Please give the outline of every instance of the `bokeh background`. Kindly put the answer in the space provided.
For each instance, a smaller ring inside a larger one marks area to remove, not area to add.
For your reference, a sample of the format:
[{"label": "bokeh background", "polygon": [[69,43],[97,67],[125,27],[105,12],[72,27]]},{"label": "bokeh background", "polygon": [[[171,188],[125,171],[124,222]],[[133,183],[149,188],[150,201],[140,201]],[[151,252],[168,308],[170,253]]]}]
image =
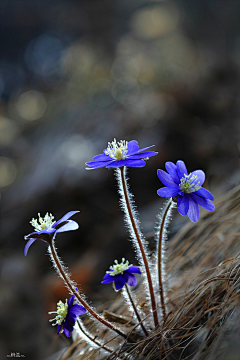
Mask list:
[{"label": "bokeh background", "polygon": [[[56,337],[56,329],[50,326],[47,312],[55,310],[58,299],[64,300],[68,294],[54,272],[48,258],[45,244],[38,241],[31,247],[27,258],[23,257],[24,235],[33,231],[29,221],[39,213],[51,212],[58,219],[70,210],[82,210],[74,218],[80,225],[80,230],[58,235],[57,246],[62,259],[68,264],[75,279],[96,306],[117,296],[111,286],[100,285],[102,277],[115,258],[128,257],[132,263],[136,263],[119,207],[114,171],[104,169],[85,171],[85,163],[101,152],[113,138],[138,141],[141,148],[154,144],[159,154],[149,160],[145,168],[129,170],[130,182],[141,216],[142,226],[150,242],[150,248],[154,248],[152,233],[157,213],[163,202],[155,192],[161,185],[156,175],[156,169],[164,167],[165,161],[183,159],[190,170],[203,169],[207,174],[206,186],[217,196],[239,181],[240,115],[240,2],[236,0],[148,0],[1,0],[0,5],[1,20],[0,87],[0,188],[1,192],[0,311],[0,358],[4,359],[12,353],[25,355],[28,360],[56,359],[56,353],[69,344],[70,340]],[[172,235],[188,220],[176,214],[170,230]]]}]

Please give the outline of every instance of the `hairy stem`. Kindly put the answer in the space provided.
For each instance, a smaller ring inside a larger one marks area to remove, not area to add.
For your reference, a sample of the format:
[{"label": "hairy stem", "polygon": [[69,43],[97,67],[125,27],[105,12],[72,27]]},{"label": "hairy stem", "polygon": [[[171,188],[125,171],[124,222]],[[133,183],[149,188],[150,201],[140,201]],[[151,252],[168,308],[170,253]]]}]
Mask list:
[{"label": "hairy stem", "polygon": [[77,322],[80,330],[84,335],[87,339],[88,337],[90,344],[91,342],[98,347],[100,348],[98,349],[102,349],[112,354],[113,352],[113,350],[112,350],[106,346],[102,344],[100,343],[102,342],[97,341],[95,337],[91,336],[88,332],[88,331],[85,330],[84,327],[79,319],[77,319]]},{"label": "hairy stem", "polygon": [[145,268],[146,274],[149,290],[152,308],[153,318],[155,326],[156,327],[160,326],[159,325],[158,318],[156,308],[156,303],[155,298],[150,270],[149,265],[147,258],[141,238],[138,229],[132,210],[128,192],[125,176],[125,168],[120,166],[119,171],[120,169],[120,174],[123,192],[124,199],[126,204],[127,211],[132,227],[136,239],[139,247],[143,263]]},{"label": "hairy stem", "polygon": [[98,321],[121,336],[125,339],[127,339],[127,335],[123,333],[118,329],[115,327],[110,323],[104,319],[92,309],[76,290],[69,277],[66,275],[61,263],[60,259],[59,259],[54,246],[53,242],[51,242],[50,245],[50,249],[53,261],[57,268],[61,276],[65,282],[70,291],[75,295],[78,300],[93,317]]},{"label": "hairy stem", "polygon": [[163,261],[164,241],[164,237],[166,229],[166,223],[168,220],[168,216],[167,216],[169,211],[173,205],[172,198],[170,198],[167,203],[164,209],[163,210],[162,216],[159,228],[158,245],[157,258],[158,274],[159,288],[161,305],[163,320],[164,322],[166,318],[166,312],[164,295],[163,282]]},{"label": "hairy stem", "polygon": [[[93,337],[85,328],[81,320],[79,319],[77,319],[77,323],[80,330],[80,332],[78,329],[78,334],[82,336],[83,338],[87,338],[88,343],[95,347],[100,348],[97,350],[101,350],[102,349],[111,354],[114,359],[123,359],[123,356],[117,353],[118,350],[113,350],[107,346],[106,345],[114,340],[115,338],[110,339],[103,344],[95,338],[97,338],[97,336]],[[125,360],[125,355],[124,358]]]},{"label": "hairy stem", "polygon": [[148,336],[148,333],[142,322],[141,318],[139,314],[136,306],[132,298],[131,293],[127,284],[125,282],[125,288],[127,293],[132,306],[139,323],[141,325],[142,329],[146,336]]}]

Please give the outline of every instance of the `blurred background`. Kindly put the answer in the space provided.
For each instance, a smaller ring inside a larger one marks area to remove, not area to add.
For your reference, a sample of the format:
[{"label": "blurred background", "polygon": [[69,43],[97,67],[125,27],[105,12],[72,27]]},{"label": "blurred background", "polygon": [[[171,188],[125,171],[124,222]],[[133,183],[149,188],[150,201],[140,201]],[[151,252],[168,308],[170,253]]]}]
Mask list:
[{"label": "blurred background", "polygon": [[[25,355],[28,360],[55,359],[50,356],[71,343],[69,339],[56,336],[56,329],[50,325],[48,311],[56,310],[56,302],[60,299],[64,301],[68,294],[49,261],[45,244],[37,240],[30,249],[27,258],[23,257],[24,236],[34,230],[28,222],[39,213],[51,212],[57,220],[70,210],[81,210],[74,218],[80,225],[80,230],[57,235],[57,246],[61,257],[71,270],[73,277],[96,306],[105,301],[111,301],[117,296],[110,285],[100,285],[102,277],[115,258],[125,257],[135,264],[134,255],[122,218],[113,170],[85,171],[85,163],[101,152],[113,138],[120,140],[137,140],[141,148],[154,144],[159,154],[148,161],[145,168],[129,170],[130,183],[141,217],[142,226],[150,241],[150,248],[154,248],[152,233],[156,220],[156,215],[164,200],[157,197],[156,190],[162,186],[156,175],[156,169],[163,168],[166,161],[184,160],[189,170],[202,169],[206,172],[206,187],[217,196],[239,182],[240,114],[240,2],[236,0],[148,0],[1,0],[0,5],[1,20],[0,85],[0,182],[1,198],[0,305],[0,358],[4,359],[12,353]],[[188,220],[175,212],[171,230],[171,236]]]}]

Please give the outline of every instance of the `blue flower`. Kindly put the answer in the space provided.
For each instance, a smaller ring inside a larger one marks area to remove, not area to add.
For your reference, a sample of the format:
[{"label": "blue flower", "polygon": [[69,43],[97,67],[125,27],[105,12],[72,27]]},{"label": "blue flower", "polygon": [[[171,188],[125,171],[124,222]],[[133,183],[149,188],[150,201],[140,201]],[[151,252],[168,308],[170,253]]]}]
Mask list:
[{"label": "blue flower", "polygon": [[139,150],[138,142],[134,140],[127,142],[125,140],[117,143],[115,138],[114,141],[108,144],[108,148],[103,151],[104,154],[96,155],[98,156],[93,157],[93,161],[85,163],[88,165],[87,170],[95,169],[104,167],[109,168],[114,168],[126,166],[129,167],[142,167],[146,165],[146,161],[149,157],[159,154],[153,151],[143,152],[154,146],[154,145],[147,147],[143,149]]},{"label": "blue flower", "polygon": [[30,235],[24,236],[25,240],[30,240],[26,244],[24,250],[24,255],[26,256],[29,248],[34,242],[36,239],[40,239],[45,242],[49,244],[53,240],[54,240],[57,233],[78,229],[78,224],[72,220],[68,220],[70,217],[79,212],[80,211],[71,211],[66,214],[59,220],[57,222],[53,221],[54,217],[50,214],[47,213],[43,219],[38,213],[39,219],[39,224],[36,219],[32,219],[30,222],[34,228],[35,232],[28,234]]},{"label": "blue flower", "polygon": [[64,334],[69,338],[73,329],[78,316],[83,314],[87,311],[86,310],[82,305],[74,304],[75,295],[72,295],[69,299],[69,300],[64,303],[60,300],[57,304],[57,311],[48,312],[50,313],[48,314],[56,313],[57,315],[54,319],[48,320],[51,322],[55,320],[56,322],[52,324],[53,326],[57,325],[57,334],[58,336],[60,332],[64,332]]},{"label": "blue flower", "polygon": [[136,273],[141,274],[139,267],[131,265],[129,265],[129,261],[124,262],[126,261],[123,257],[122,259],[122,263],[118,264],[118,260],[115,260],[115,265],[111,266],[110,267],[110,271],[107,271],[104,277],[103,278],[102,284],[114,282],[115,291],[116,290],[120,290],[125,284],[126,283],[130,286],[136,286],[137,282],[137,281],[136,277],[131,273]]},{"label": "blue flower", "polygon": [[205,173],[201,170],[196,170],[189,174],[188,173],[184,162],[180,160],[175,164],[171,162],[166,162],[165,166],[168,173],[162,170],[158,170],[157,173],[160,180],[166,187],[162,188],[157,191],[158,195],[162,197],[177,197],[177,205],[179,213],[184,216],[188,215],[190,220],[195,223],[199,220],[199,205],[208,210],[209,211],[214,211],[215,207],[211,200],[215,200],[214,199],[213,195],[207,190],[201,187],[205,180]]}]

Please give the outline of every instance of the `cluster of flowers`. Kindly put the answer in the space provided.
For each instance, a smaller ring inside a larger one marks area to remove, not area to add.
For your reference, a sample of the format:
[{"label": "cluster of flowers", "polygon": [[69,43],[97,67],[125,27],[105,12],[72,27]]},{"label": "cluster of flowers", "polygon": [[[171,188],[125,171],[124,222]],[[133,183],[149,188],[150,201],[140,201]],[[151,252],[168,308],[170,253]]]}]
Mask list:
[{"label": "cluster of flowers", "polygon": [[[52,324],[57,326],[57,334],[64,332],[67,337],[70,337],[76,323],[78,316],[83,314],[88,310],[94,317],[94,312],[80,296],[77,289],[73,287],[67,275],[64,275],[64,271],[60,261],[57,260],[54,248],[54,242],[55,238],[58,233],[78,229],[78,224],[70,218],[80,211],[70,211],[55,223],[53,215],[47,213],[43,219],[39,213],[39,221],[32,219],[31,223],[35,231],[24,237],[27,241],[24,250],[24,255],[26,256],[31,245],[38,239],[43,241],[48,244],[52,255],[52,259],[57,267],[62,277],[65,281],[72,295],[65,303],[59,301],[57,305],[57,311],[51,312],[57,314],[55,318],[49,321],[56,321]],[[183,216],[188,215],[189,219],[194,223],[199,220],[199,205],[204,208],[210,211],[214,211],[214,206],[212,202],[214,199],[211,193],[202,187],[205,180],[205,175],[203,171],[197,170],[189,174],[183,161],[180,160],[175,163],[171,162],[167,162],[165,166],[167,172],[158,169],[157,174],[160,180],[165,186],[156,192],[161,197],[172,198],[172,202],[177,202],[177,208],[179,213]],[[95,156],[91,162],[86,163],[88,170],[106,167],[107,168],[142,167],[146,165],[147,159],[158,154],[153,151],[148,151],[152,146],[147,147],[143,149],[139,149],[138,143],[134,140],[129,142],[123,141],[118,142],[114,139],[103,152],[102,154]],[[120,290],[125,286],[136,286],[137,280],[134,274],[141,274],[140,266],[133,266],[123,258],[120,265],[116,259],[115,262],[106,273],[101,284],[112,283],[116,291]],[[151,293],[151,274],[148,274],[148,265],[145,260],[144,249],[140,246],[149,283],[149,289],[153,304],[155,295]],[[109,323],[102,321],[105,325],[110,327]],[[155,318],[155,325],[159,322],[155,316]],[[140,245],[141,239],[136,235]],[[164,309],[164,302],[162,298],[162,306]],[[138,318],[140,314],[136,314]]]}]

